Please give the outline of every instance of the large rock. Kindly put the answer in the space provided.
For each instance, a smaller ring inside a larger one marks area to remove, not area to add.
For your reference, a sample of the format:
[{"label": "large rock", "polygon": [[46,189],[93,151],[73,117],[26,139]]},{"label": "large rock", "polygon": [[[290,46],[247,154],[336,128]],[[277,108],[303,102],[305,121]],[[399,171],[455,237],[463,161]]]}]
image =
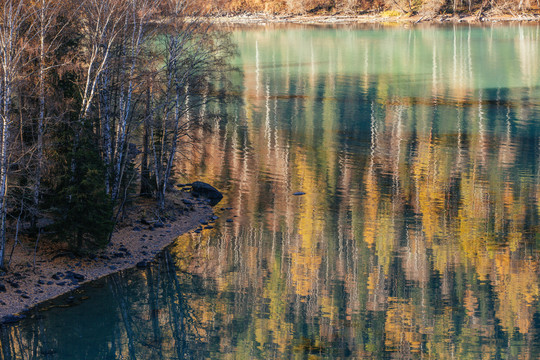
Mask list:
[{"label": "large rock", "polygon": [[3,317],[1,323],[6,324],[10,324],[15,323],[27,317],[25,316],[27,315],[7,315]]},{"label": "large rock", "polygon": [[208,184],[200,181],[192,182],[192,195],[196,197],[202,197],[207,198],[210,202],[210,206],[214,206],[220,202],[223,197],[220,191]]}]

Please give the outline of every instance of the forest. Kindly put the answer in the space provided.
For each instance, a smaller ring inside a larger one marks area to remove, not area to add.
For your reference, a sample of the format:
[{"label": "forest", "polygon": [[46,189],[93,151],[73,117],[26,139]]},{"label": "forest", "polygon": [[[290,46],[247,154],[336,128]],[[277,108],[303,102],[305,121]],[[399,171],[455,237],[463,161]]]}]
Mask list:
[{"label": "forest", "polygon": [[108,241],[114,225],[125,205],[134,194],[155,198],[157,209],[164,210],[165,195],[170,185],[178,142],[185,141],[186,130],[191,126],[198,126],[199,119],[189,111],[208,102],[221,94],[212,91],[211,80],[222,78],[227,61],[233,50],[227,37],[207,24],[184,18],[197,13],[187,2],[180,0],[99,0],[69,1],[47,0],[4,0],[0,8],[0,267],[5,268],[8,238],[14,244],[22,235],[39,240],[41,235],[66,242],[71,251],[81,253],[104,246]]}]

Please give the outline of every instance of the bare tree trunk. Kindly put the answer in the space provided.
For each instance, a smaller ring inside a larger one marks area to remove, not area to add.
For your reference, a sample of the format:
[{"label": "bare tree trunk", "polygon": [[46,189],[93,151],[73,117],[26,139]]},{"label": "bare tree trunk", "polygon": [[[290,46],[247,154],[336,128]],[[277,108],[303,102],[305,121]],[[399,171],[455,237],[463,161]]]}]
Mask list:
[{"label": "bare tree trunk", "polygon": [[112,160],[112,148],[111,123],[111,109],[110,78],[109,71],[107,68],[102,75],[100,80],[101,86],[100,92],[101,114],[101,122],[104,150],[102,155],[105,167],[105,185],[106,193],[110,196],[111,190],[111,177],[110,168]]},{"label": "bare tree trunk", "polygon": [[[37,34],[39,41],[39,72],[38,85],[39,113],[38,117],[36,167],[34,178],[33,201],[32,226],[36,225],[37,218],[39,211],[39,202],[41,190],[41,178],[43,163],[43,147],[46,112],[45,105],[46,105],[45,78],[47,69],[45,61],[45,57],[51,49],[52,44],[45,44],[46,37],[53,23],[54,19],[61,7],[62,3],[54,3],[50,0],[40,0],[35,4],[36,12]],[[51,37],[56,38],[60,32]]]},{"label": "bare tree trunk", "polygon": [[[130,54],[130,58],[126,59],[127,54],[122,54],[122,62],[121,71],[125,73],[126,69],[125,61],[130,60],[129,68],[123,77],[128,79],[127,84],[121,83],[120,99],[119,103],[120,113],[117,133],[118,137],[116,144],[114,164],[114,179],[112,195],[113,203],[117,200],[119,193],[123,176],[123,171],[127,149],[126,143],[129,135],[128,131],[129,129],[128,123],[132,113],[132,103],[135,71],[144,38],[143,37],[147,20],[145,17],[148,13],[146,8],[143,8],[144,2],[140,3],[136,0],[129,0],[129,9],[126,14],[124,29],[127,33],[131,25],[131,31],[130,42],[127,49]],[[142,16],[137,12],[142,10]]]},{"label": "bare tree trunk", "polygon": [[140,196],[151,196],[152,190],[150,184],[150,173],[148,161],[148,156],[150,149],[149,147],[150,127],[153,111],[152,91],[151,87],[148,87],[147,92],[147,97],[146,112],[144,121],[143,148],[141,164],[141,175]]},{"label": "bare tree trunk", "polygon": [[0,120],[1,124],[0,133],[0,268],[4,268],[4,261],[6,242],[6,226],[8,179],[8,172],[10,161],[10,155],[8,151],[10,138],[10,126],[12,122],[12,110],[11,105],[22,54],[26,47],[28,39],[25,39],[25,32],[31,30],[28,28],[23,28],[24,22],[28,15],[25,12],[23,0],[5,0],[0,7],[0,73],[1,77],[0,82]]}]

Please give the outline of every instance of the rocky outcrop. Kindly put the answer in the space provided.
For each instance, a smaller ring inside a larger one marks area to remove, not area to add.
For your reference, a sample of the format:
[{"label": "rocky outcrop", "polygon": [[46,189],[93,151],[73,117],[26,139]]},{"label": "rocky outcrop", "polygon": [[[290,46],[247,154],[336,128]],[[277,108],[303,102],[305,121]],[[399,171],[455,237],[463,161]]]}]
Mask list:
[{"label": "rocky outcrop", "polygon": [[192,188],[191,192],[194,197],[203,197],[209,200],[209,205],[214,206],[220,202],[223,197],[222,193],[212,186],[203,182],[197,181],[192,183]]}]

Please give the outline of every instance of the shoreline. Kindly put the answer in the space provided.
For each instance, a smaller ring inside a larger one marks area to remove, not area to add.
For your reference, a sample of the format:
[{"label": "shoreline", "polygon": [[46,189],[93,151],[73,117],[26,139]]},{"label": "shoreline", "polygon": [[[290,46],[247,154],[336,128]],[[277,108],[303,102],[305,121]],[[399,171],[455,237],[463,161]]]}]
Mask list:
[{"label": "shoreline", "polygon": [[239,15],[209,16],[208,19],[212,23],[220,25],[263,25],[272,24],[295,25],[388,25],[409,25],[432,24],[473,24],[477,25],[503,23],[536,23],[540,22],[540,14],[525,14],[516,16],[506,15],[484,15],[479,17],[471,15],[440,15],[430,16],[417,14],[412,16],[407,15],[395,16],[385,16],[381,13],[377,14],[350,15],[338,14],[290,15],[275,15],[263,13],[247,13]]},{"label": "shoreline", "polygon": [[25,317],[24,313],[47,301],[52,300],[89,282],[131,268],[143,268],[180,236],[201,227],[201,222],[213,222],[214,210],[203,200],[196,199],[187,193],[172,194],[174,205],[181,209],[188,203],[187,209],[173,221],[151,225],[130,219],[123,227],[114,230],[110,243],[103,249],[97,251],[95,256],[87,257],[71,257],[66,253],[58,253],[58,250],[39,249],[34,262],[33,250],[19,245],[13,255],[17,263],[10,266],[10,271],[0,276],[0,324],[14,323]]}]

